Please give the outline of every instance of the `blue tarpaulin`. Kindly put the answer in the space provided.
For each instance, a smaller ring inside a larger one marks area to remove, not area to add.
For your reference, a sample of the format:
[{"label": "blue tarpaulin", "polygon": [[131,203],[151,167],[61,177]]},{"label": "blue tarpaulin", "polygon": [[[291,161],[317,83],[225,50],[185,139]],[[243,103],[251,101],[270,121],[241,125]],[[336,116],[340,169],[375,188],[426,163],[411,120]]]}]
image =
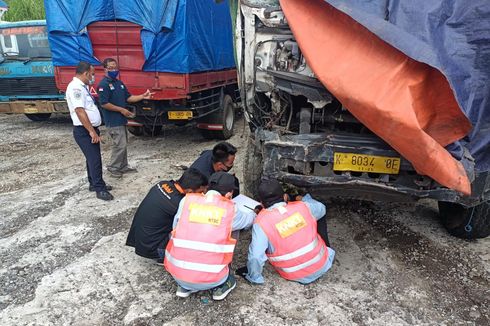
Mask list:
[{"label": "blue tarpaulin", "polygon": [[226,69],[235,67],[233,47],[233,33],[228,1],[200,0],[45,0],[46,15],[54,66],[75,66],[80,61],[86,61],[96,64],[100,64],[93,55],[93,49],[86,28],[90,23],[101,21],[125,20],[142,26],[141,37],[146,60],[143,71],[186,73]]},{"label": "blue tarpaulin", "polygon": [[425,63],[438,69],[446,76],[461,108],[473,124],[473,131],[459,143],[450,145],[448,149],[457,157],[462,151],[461,146],[467,147],[475,160],[477,171],[490,171],[490,1],[486,0],[409,0],[324,0],[348,15],[385,41],[415,60]]}]

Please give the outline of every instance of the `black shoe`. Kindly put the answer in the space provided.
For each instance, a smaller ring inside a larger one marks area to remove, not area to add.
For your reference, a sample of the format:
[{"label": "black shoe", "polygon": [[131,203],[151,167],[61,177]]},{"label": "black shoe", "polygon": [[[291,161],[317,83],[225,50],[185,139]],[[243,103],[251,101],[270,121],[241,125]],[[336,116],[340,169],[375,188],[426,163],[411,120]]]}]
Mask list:
[{"label": "black shoe", "polygon": [[[108,191],[110,191],[114,188],[111,185],[107,184],[106,185],[106,190]],[[90,192],[94,192],[95,191],[95,187],[91,186],[89,186],[89,190]]]},{"label": "black shoe", "polygon": [[101,192],[96,192],[96,196],[97,198],[102,200],[109,201],[114,199],[113,195],[111,194],[107,191],[99,191]]}]

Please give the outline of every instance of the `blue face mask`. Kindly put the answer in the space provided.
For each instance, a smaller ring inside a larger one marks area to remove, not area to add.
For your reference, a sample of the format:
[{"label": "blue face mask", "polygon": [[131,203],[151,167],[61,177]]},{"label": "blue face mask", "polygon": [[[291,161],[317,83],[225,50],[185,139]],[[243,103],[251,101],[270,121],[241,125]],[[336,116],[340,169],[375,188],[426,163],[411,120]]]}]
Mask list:
[{"label": "blue face mask", "polygon": [[115,71],[108,71],[107,73],[110,78],[115,79],[118,77],[119,73],[119,71],[117,70],[113,70]]}]

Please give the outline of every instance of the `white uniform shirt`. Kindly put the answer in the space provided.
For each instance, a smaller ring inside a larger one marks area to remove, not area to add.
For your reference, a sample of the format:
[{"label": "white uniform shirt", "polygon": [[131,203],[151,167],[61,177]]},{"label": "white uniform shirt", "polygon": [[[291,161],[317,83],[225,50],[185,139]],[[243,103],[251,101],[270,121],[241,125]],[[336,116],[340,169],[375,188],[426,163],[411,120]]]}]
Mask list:
[{"label": "white uniform shirt", "polygon": [[100,113],[89,91],[87,86],[79,78],[75,77],[69,84],[66,91],[66,98],[72,121],[74,126],[83,126],[79,119],[75,111],[76,108],[83,108],[86,112],[92,126],[96,127],[100,126],[102,122]]}]

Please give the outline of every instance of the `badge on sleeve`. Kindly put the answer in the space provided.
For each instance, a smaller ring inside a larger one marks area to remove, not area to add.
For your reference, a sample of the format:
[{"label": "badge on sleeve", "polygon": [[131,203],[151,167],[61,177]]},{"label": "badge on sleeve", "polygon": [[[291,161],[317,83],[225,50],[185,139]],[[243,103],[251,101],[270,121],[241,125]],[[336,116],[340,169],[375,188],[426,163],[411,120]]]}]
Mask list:
[{"label": "badge on sleeve", "polygon": [[73,91],[73,95],[76,100],[80,100],[82,95],[81,92],[82,91],[78,89],[74,89]]},{"label": "badge on sleeve", "polygon": [[98,90],[99,92],[103,92],[105,90],[103,88],[99,88]]}]

